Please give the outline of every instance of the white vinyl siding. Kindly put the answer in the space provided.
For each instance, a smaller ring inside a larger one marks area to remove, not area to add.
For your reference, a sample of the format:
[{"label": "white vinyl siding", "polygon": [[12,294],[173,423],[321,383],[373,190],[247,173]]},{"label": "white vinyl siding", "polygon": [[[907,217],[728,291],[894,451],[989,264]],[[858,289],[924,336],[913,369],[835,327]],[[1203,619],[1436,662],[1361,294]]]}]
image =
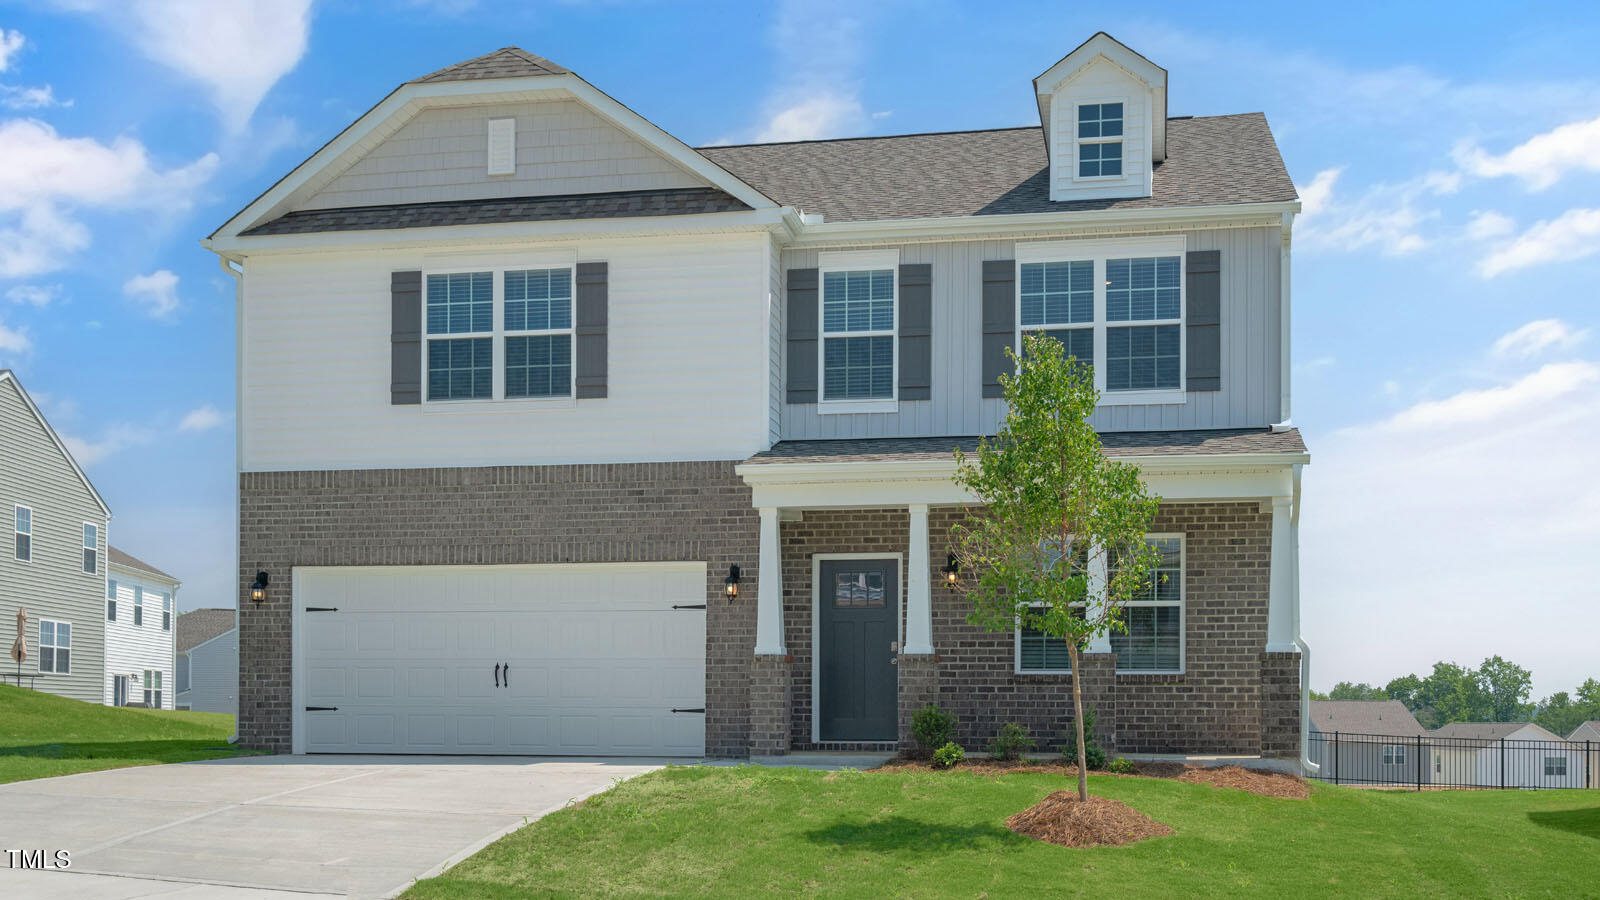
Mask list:
[{"label": "white vinyl siding", "polygon": [[[1117,64],[1103,58],[1090,63],[1058,85],[1039,85],[1050,93],[1050,199],[1060,201],[1121,197],[1144,197],[1152,194],[1152,130],[1162,110],[1157,110],[1148,85]],[[1108,134],[1106,125],[1121,133]]]},{"label": "white vinyl siding", "polygon": [[114,702],[115,680],[118,675],[127,678],[130,699],[139,700],[146,689],[145,676],[146,670],[163,672],[162,708],[174,708],[174,692],[170,689],[175,669],[175,632],[169,625],[176,606],[176,589],[173,584],[142,570],[111,563],[108,567],[115,585],[119,613],[118,620],[105,622],[105,648],[104,703]]}]

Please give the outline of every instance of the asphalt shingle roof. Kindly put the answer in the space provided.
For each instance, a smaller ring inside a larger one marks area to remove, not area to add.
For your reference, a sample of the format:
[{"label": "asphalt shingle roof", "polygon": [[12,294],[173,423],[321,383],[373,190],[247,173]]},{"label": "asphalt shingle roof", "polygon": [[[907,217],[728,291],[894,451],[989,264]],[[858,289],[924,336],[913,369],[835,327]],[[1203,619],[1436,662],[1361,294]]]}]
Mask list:
[{"label": "asphalt shingle roof", "polygon": [[717,188],[679,188],[606,193],[561,195],[302,210],[291,212],[242,233],[249,236],[427,227],[449,225],[687,215],[747,210],[751,207]]},{"label": "asphalt shingle roof", "polygon": [[1389,735],[1407,737],[1426,736],[1426,732],[1403,703],[1395,701],[1312,700],[1310,704],[1309,715],[1312,724],[1325,735],[1340,732],[1354,734]]},{"label": "asphalt shingle roof", "polygon": [[180,614],[177,619],[176,628],[176,651],[186,651],[236,627],[236,611],[231,608],[203,608]]},{"label": "asphalt shingle roof", "polygon": [[484,55],[460,62],[415,79],[410,83],[428,83],[551,75],[570,74],[570,70],[558,64],[514,46],[509,46]]},{"label": "asphalt shingle roof", "polygon": [[1215,205],[1295,200],[1297,195],[1263,114],[1244,114],[1168,120],[1168,159],[1155,166],[1151,197],[1056,202],[1049,199],[1048,162],[1040,127],[820,141],[697,148],[700,153],[781,204],[824,215],[826,222]]},{"label": "asphalt shingle roof", "polygon": [[[1277,433],[1266,428],[1172,431],[1106,432],[1099,435],[1104,451],[1108,457],[1163,456],[1276,453],[1299,454],[1307,452],[1297,428]],[[749,463],[769,464],[831,462],[859,462],[949,458],[956,447],[967,453],[975,452],[979,436],[952,436],[917,438],[889,438],[782,441],[750,458]]]},{"label": "asphalt shingle roof", "polygon": [[114,546],[110,546],[108,556],[111,564],[144,571],[164,579],[177,582],[178,578],[136,558]]},{"label": "asphalt shingle roof", "polygon": [[1498,723],[1474,722],[1458,722],[1442,725],[1432,733],[1436,736],[1443,738],[1486,740],[1499,740],[1529,726],[1527,722]]}]

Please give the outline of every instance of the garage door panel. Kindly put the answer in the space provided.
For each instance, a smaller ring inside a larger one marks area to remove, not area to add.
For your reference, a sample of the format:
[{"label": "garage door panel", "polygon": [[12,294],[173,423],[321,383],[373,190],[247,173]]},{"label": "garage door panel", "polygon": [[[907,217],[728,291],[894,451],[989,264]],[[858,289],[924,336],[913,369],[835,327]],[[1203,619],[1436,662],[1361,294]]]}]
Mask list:
[{"label": "garage door panel", "polygon": [[446,743],[447,718],[442,714],[413,714],[405,716],[408,749],[417,750],[442,750]]}]

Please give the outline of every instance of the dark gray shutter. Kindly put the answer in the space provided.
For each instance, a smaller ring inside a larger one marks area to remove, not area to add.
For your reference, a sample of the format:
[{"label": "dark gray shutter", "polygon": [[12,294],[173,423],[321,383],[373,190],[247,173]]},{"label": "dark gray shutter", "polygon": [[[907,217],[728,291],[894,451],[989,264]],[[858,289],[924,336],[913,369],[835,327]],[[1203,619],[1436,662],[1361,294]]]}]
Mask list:
[{"label": "dark gray shutter", "polygon": [[998,376],[1011,372],[1012,365],[1005,353],[1006,348],[1012,347],[1016,337],[1016,295],[1015,290],[1016,260],[993,260],[982,262],[982,397],[1004,397],[1004,391]]},{"label": "dark gray shutter", "polygon": [[575,297],[576,305],[575,328],[576,399],[604,398],[608,396],[607,370],[608,366],[607,328],[608,324],[608,264],[604,262],[577,263],[575,275]]},{"label": "dark gray shutter", "polygon": [[1186,350],[1188,357],[1186,365],[1186,390],[1191,391],[1219,391],[1221,387],[1221,327],[1220,250],[1188,251],[1186,261]]},{"label": "dark gray shutter", "polygon": [[818,401],[817,347],[818,333],[818,269],[788,269],[786,282],[787,326],[787,346],[786,399],[788,403],[814,403]]},{"label": "dark gray shutter", "polygon": [[420,404],[422,389],[422,280],[420,271],[397,271],[391,273],[391,405]]},{"label": "dark gray shutter", "polygon": [[899,267],[898,400],[926,400],[931,398],[931,323],[932,311],[931,264],[904,264]]}]

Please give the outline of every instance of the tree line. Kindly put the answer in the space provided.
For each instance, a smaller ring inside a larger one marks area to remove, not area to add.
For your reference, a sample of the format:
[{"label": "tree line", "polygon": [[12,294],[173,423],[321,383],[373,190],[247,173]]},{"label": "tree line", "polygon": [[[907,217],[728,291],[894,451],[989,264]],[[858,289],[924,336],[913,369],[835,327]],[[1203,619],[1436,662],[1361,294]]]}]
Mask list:
[{"label": "tree line", "polygon": [[1431,729],[1453,722],[1514,722],[1531,721],[1564,738],[1585,721],[1600,720],[1600,679],[1589,678],[1572,694],[1562,691],[1531,703],[1531,671],[1496,655],[1484,660],[1476,669],[1447,662],[1436,662],[1431,673],[1425,676],[1411,674],[1395,678],[1380,688],[1366,683],[1339,682],[1329,693],[1311,692],[1313,700],[1398,700],[1408,708],[1423,727]]}]

